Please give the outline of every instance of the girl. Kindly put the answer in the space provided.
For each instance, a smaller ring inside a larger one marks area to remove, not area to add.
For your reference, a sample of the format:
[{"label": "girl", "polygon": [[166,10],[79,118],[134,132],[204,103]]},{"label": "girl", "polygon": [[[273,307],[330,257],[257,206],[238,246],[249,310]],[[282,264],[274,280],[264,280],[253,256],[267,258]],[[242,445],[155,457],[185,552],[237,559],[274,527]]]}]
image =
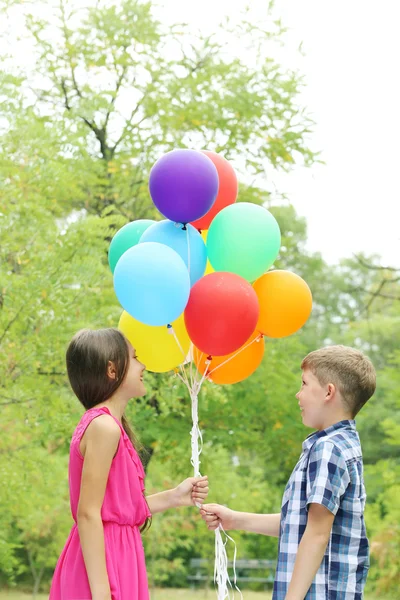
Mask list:
[{"label": "girl", "polygon": [[138,359],[134,350],[122,333],[115,329],[87,330],[77,332],[68,347],[66,357],[68,376],[72,389],[86,410],[73,435],[70,448],[69,477],[71,511],[75,522],[56,567],[50,592],[50,600],[148,600],[149,596],[143,547],[140,534],[150,523],[151,515],[170,508],[203,503],[208,493],[208,477],[188,478],[174,489],[144,497],[144,470],[137,451],[138,444],[124,416],[126,405],[132,397],[144,396],[146,390],[143,381],[144,366]]}]

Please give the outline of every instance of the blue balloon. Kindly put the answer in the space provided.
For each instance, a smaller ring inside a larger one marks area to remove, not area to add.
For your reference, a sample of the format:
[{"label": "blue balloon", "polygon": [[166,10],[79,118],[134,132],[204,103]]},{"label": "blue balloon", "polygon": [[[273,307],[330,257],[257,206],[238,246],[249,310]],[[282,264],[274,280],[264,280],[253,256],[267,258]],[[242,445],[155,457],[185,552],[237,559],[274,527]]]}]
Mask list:
[{"label": "blue balloon", "polygon": [[170,247],[178,253],[185,263],[189,271],[191,287],[204,275],[207,261],[207,252],[206,247],[200,234],[194,227],[188,224],[187,229],[183,229],[183,225],[168,220],[164,220],[150,226],[140,237],[139,243],[148,242],[155,242],[163,244]]},{"label": "blue balloon", "polygon": [[190,280],[188,271],[181,257],[173,249],[158,243],[151,242],[144,244],[139,244],[126,251],[119,260],[114,271],[114,288],[118,299],[123,308],[134,318],[148,325],[159,326],[169,324],[182,314],[188,301],[190,292]]}]

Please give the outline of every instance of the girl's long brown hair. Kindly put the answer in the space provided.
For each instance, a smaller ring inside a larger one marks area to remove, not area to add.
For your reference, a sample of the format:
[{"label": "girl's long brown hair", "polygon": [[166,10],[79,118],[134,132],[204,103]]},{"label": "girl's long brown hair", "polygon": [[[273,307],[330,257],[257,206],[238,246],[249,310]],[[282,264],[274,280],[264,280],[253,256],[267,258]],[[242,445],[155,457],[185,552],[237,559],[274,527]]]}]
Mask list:
[{"label": "girl's long brown hair", "polygon": [[[69,381],[75,394],[86,410],[90,409],[108,400],[117,390],[124,380],[127,373],[129,362],[129,347],[126,338],[119,330],[112,328],[94,330],[84,329],[75,334],[68,347],[66,354],[66,362]],[[120,422],[137,452],[141,454],[144,449],[138,440],[127,418],[124,414]],[[107,374],[109,361],[114,363],[116,374],[116,379],[110,379]],[[151,525],[151,518],[147,518],[141,529],[142,533]]]}]

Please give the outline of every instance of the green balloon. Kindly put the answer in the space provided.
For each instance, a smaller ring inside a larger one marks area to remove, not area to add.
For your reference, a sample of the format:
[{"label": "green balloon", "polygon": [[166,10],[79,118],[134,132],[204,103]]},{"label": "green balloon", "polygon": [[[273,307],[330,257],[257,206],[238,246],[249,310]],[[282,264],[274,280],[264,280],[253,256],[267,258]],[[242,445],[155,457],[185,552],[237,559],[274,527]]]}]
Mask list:
[{"label": "green balloon", "polygon": [[220,211],[212,221],[207,235],[207,250],[210,263],[215,270],[236,273],[250,282],[254,281],[264,273],[274,262],[279,252],[281,240],[280,228],[276,220],[268,210],[256,204],[242,202],[231,205]]},{"label": "green balloon", "polygon": [[122,227],[114,236],[111,242],[108,255],[108,259],[110,268],[113,274],[117,263],[121,256],[130,248],[137,245],[142,235],[146,229],[155,223],[155,220],[144,219],[142,220],[137,220],[129,223]]}]

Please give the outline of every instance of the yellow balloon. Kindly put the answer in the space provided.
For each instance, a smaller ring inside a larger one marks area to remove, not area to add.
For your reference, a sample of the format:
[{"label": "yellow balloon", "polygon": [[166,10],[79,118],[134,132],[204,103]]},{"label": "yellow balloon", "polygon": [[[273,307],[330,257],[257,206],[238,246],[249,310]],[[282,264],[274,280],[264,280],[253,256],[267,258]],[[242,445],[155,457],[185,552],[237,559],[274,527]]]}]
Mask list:
[{"label": "yellow balloon", "polygon": [[[215,272],[215,271],[211,265],[211,264],[207,258],[207,260],[206,269],[204,275],[206,275]],[[201,236],[204,242],[206,243],[207,241],[208,230],[202,230],[201,232]]]},{"label": "yellow balloon", "polygon": [[189,350],[190,344],[190,340],[186,330],[183,315],[171,324],[179,342],[177,342],[171,330],[166,326],[153,326],[147,325],[135,319],[123,310],[119,323],[119,329],[126,337],[135,349],[140,361],[146,365],[147,370],[154,372],[166,372],[175,368],[184,362]]}]

